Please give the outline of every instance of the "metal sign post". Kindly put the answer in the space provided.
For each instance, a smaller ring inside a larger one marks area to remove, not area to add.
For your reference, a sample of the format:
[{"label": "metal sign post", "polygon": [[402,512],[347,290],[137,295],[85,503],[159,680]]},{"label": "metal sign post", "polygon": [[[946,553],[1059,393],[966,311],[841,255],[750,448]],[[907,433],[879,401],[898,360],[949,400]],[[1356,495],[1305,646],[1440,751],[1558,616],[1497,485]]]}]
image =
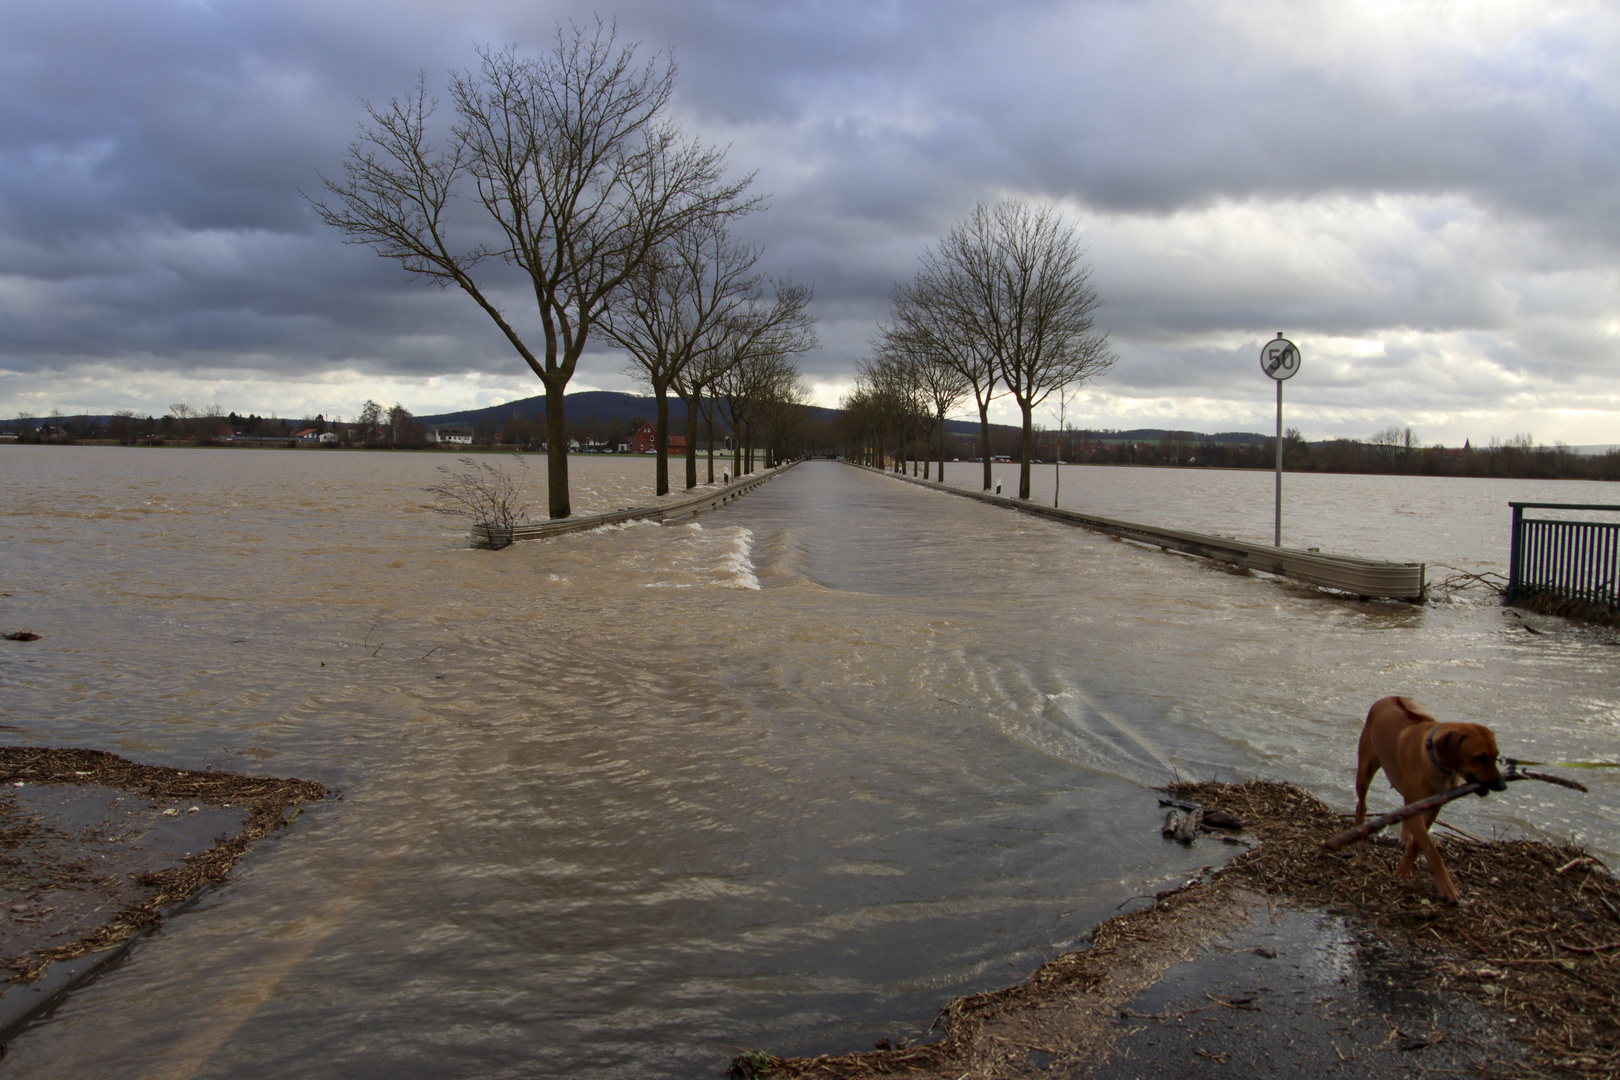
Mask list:
[{"label": "metal sign post", "polygon": [[1282,472],[1283,462],[1283,382],[1298,372],[1301,359],[1299,351],[1295,345],[1283,337],[1283,333],[1279,331],[1275,339],[1266,343],[1261,352],[1260,363],[1263,371],[1276,382],[1277,397],[1276,416],[1276,457],[1274,535],[1274,546],[1281,547]]}]

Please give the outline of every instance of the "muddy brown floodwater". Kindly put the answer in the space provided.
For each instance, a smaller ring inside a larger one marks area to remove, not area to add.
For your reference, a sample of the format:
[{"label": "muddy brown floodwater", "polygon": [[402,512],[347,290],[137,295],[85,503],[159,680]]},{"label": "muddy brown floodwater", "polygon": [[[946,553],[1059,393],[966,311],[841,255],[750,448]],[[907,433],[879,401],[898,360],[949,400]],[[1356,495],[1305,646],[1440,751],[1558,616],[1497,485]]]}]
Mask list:
[{"label": "muddy brown floodwater", "polygon": [[[1387,692],[1409,693],[1444,718],[1490,722],[1507,754],[1538,761],[1620,759],[1620,676],[1613,633],[1543,619],[1534,634],[1483,596],[1418,607],[1338,600],[817,461],[798,466],[726,510],[675,526],[634,525],[487,552],[467,549],[463,530],[418,506],[443,457],[393,454],[0,446],[0,630],[31,629],[39,641],[0,643],[4,742],[98,748],[154,765],[312,779],[341,792],[250,853],[226,883],[9,1047],[13,1077],[715,1076],[741,1048],[810,1056],[918,1036],[951,997],[1018,982],[1127,900],[1184,880],[1209,858],[1158,838],[1157,785],[1180,779],[1287,779],[1347,811],[1356,734],[1368,703]],[[1354,500],[1358,535],[1327,550],[1426,558],[1437,532],[1449,557],[1491,569],[1511,499],[1549,497],[1507,482],[1416,496],[1400,477],[1301,493],[1291,512],[1328,524]],[[1602,774],[1589,795],[1534,790],[1448,808],[1447,819],[1472,832],[1577,838],[1605,857],[1620,852],[1616,782]],[[1076,469],[1063,480],[1065,504],[1132,497],[1185,528],[1213,528],[1251,493],[1248,475]],[[629,504],[652,487],[650,461],[580,458],[573,463],[581,512]],[[1620,502],[1600,485],[1569,485],[1567,502]]]}]

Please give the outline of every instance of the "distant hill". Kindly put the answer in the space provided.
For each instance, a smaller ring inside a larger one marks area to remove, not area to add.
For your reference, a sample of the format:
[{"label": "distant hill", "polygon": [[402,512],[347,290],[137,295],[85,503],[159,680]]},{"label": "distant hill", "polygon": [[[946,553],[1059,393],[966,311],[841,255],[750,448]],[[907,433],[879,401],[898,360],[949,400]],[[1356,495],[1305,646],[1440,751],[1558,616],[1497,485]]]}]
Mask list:
[{"label": "distant hill", "polygon": [[[567,419],[574,423],[599,422],[609,424],[625,423],[638,417],[650,421],[656,411],[653,397],[608,391],[584,391],[566,396]],[[545,397],[541,395],[482,408],[417,417],[418,422],[432,426],[455,424],[473,426],[486,419],[500,425],[511,419],[539,418],[546,416]],[[1087,429],[1094,440],[1110,443],[1158,442],[1166,436],[1166,429],[1139,429],[1112,431]],[[1239,444],[1264,444],[1269,436],[1245,432],[1223,432],[1211,436],[1196,432],[1177,432],[1188,441]],[[948,420],[946,429],[952,434],[970,436],[978,434],[977,421]],[[685,424],[686,408],[678,398],[670,397],[669,402],[670,423],[677,428]],[[811,410],[811,417],[816,420],[835,421],[841,410],[817,407]],[[996,432],[1012,432],[1017,430],[1013,425],[991,424]]]},{"label": "distant hill", "polygon": [[[654,397],[607,391],[583,391],[566,395],[566,416],[570,423],[586,423],[597,421],[608,424],[625,423],[636,418],[652,421],[657,410]],[[450,424],[475,426],[482,420],[488,419],[499,425],[513,418],[523,419],[544,417],[547,411],[544,394],[484,408],[417,417],[418,422],[434,426]],[[686,408],[679,398],[672,396],[668,400],[671,425],[685,424]],[[830,420],[837,418],[837,410],[816,407],[811,413],[813,419]]]}]

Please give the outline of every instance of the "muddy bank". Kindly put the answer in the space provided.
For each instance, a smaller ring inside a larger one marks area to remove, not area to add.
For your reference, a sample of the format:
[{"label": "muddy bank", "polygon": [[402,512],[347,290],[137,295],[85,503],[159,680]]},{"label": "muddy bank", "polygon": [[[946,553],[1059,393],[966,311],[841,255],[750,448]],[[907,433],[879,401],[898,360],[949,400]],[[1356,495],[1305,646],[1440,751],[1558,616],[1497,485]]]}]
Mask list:
[{"label": "muddy bank", "polygon": [[326,795],[321,784],[293,779],[256,778],[209,771],[187,771],[137,764],[106,752],[66,748],[0,747],[0,944],[0,1040],[118,956],[131,941],[224,876],[253,841],[285,823],[299,803]]},{"label": "muddy bank", "polygon": [[1097,1077],[1252,1075],[1395,1076],[1417,1070],[1514,1076],[1613,1077],[1620,1069],[1620,885],[1599,862],[1568,846],[1436,837],[1464,899],[1455,909],[1441,906],[1424,868],[1410,881],[1396,881],[1397,841],[1384,836],[1331,854],[1320,843],[1343,828],[1344,817],[1290,785],[1255,781],[1243,785],[1185,784],[1172,789],[1178,797],[1242,817],[1258,846],[1144,907],[1099,924],[1089,947],[1049,961],[1020,986],[953,1000],[937,1021],[938,1041],[814,1059],[777,1058],[759,1051],[735,1059],[732,1076],[855,1079],[895,1075],[952,1079],[1024,1076]]}]

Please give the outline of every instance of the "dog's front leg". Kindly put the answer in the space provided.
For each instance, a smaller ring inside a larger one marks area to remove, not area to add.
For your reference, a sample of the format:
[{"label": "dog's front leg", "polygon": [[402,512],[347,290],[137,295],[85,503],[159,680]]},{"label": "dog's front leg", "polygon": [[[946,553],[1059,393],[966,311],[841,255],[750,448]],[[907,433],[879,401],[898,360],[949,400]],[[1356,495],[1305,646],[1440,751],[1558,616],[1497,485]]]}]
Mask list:
[{"label": "dog's front leg", "polygon": [[1424,855],[1433,875],[1437,890],[1443,902],[1448,905],[1457,905],[1459,895],[1440,854],[1427,828],[1438,815],[1438,809],[1410,820],[1423,822],[1423,826],[1417,830],[1417,836]]},{"label": "dog's front leg", "polygon": [[1420,849],[1420,844],[1417,838],[1417,831],[1413,819],[1407,819],[1403,824],[1403,835],[1404,847],[1403,856],[1395,871],[1395,877],[1400,878],[1411,878],[1414,874],[1415,861]]}]

